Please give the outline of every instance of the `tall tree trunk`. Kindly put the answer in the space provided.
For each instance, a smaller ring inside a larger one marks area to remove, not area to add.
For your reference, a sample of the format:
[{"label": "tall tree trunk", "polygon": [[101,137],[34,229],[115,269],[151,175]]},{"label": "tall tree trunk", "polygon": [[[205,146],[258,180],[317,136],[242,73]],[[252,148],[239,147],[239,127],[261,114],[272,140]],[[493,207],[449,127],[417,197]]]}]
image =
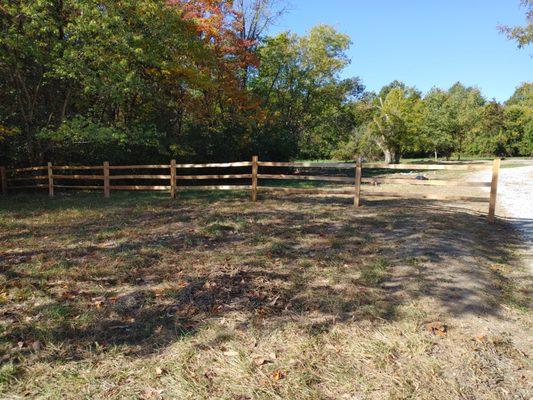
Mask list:
[{"label": "tall tree trunk", "polygon": [[399,151],[395,151],[393,152],[394,156],[394,162],[395,164],[399,164],[400,163],[401,153]]},{"label": "tall tree trunk", "polygon": [[438,153],[436,149],[434,151],[434,159],[436,163],[438,160]]},{"label": "tall tree trunk", "polygon": [[384,151],[383,149],[385,159],[385,163],[390,164],[392,159],[390,150],[386,149]]},{"label": "tall tree trunk", "polygon": [[383,150],[385,159],[385,163],[388,164],[398,163],[399,159],[399,155],[395,150],[391,149],[385,149]]}]

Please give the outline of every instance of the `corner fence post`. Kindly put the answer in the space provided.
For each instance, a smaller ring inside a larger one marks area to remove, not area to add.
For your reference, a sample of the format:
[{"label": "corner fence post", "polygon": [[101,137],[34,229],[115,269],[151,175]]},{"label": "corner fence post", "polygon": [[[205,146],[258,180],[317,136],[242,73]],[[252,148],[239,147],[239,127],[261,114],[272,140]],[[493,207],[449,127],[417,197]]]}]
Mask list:
[{"label": "corner fence post", "polygon": [[355,176],[355,187],[354,202],[354,206],[356,207],[360,207],[360,193],[361,189],[362,171],[362,167],[361,158],[357,157],[356,161]]},{"label": "corner fence post", "polygon": [[497,195],[497,190],[498,184],[499,174],[501,159],[497,158],[498,159],[494,159],[493,164],[492,175],[489,205],[488,220],[491,225],[495,222],[495,214]]},{"label": "corner fence post", "polygon": [[48,177],[48,181],[49,197],[52,198],[54,197],[54,187],[53,172],[52,163],[50,162],[48,162],[47,167]]},{"label": "corner fence post", "polygon": [[172,199],[176,198],[176,183],[177,185],[176,178],[176,160],[172,159],[170,163],[170,185],[171,189],[170,190],[170,194]]},{"label": "corner fence post", "polygon": [[104,187],[104,197],[109,199],[110,195],[110,176],[109,161],[108,163],[107,161],[103,163]]},{"label": "corner fence post", "polygon": [[258,156],[253,156],[252,159],[252,186],[251,199],[252,203],[257,201],[257,196],[258,176]]},{"label": "corner fence post", "polygon": [[3,166],[1,166],[0,169],[0,177],[1,191],[3,196],[7,195],[7,185],[6,168]]}]

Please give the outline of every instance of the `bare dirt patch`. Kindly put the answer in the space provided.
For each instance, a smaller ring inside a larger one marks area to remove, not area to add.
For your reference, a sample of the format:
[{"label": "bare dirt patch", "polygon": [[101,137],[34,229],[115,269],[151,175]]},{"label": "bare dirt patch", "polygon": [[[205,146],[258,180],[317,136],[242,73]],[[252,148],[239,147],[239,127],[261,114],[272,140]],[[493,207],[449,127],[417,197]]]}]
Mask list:
[{"label": "bare dirt patch", "polygon": [[352,208],[350,199],[263,196],[257,204],[249,203],[247,194],[211,195],[189,193],[173,201],[157,195],[117,194],[105,201],[98,195],[63,196],[52,201],[40,196],[8,198],[0,204],[0,351],[2,355],[0,387],[4,396],[43,398],[217,398],[240,399],[275,398],[530,398],[529,330],[531,326],[526,279],[517,253],[522,245],[511,226],[501,223],[489,227],[484,214],[460,204],[383,200]]}]

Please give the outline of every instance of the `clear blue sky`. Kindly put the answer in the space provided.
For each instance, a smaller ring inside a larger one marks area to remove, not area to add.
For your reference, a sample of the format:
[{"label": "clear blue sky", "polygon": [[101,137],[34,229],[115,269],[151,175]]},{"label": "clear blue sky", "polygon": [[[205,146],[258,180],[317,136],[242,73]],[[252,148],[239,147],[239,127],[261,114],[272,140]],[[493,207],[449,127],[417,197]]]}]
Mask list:
[{"label": "clear blue sky", "polygon": [[517,49],[516,45],[498,32],[497,24],[517,25],[525,23],[525,10],[519,6],[519,0],[303,0],[290,0],[290,10],[277,24],[272,33],[287,30],[303,35],[313,26],[320,23],[329,24],[351,37],[353,44],[349,52],[352,62],[345,72],[345,76],[360,76],[368,90],[377,90],[394,79],[401,80],[425,92],[433,86],[447,88],[457,81],[480,88],[487,99],[506,100],[520,83],[533,80],[533,48]]}]

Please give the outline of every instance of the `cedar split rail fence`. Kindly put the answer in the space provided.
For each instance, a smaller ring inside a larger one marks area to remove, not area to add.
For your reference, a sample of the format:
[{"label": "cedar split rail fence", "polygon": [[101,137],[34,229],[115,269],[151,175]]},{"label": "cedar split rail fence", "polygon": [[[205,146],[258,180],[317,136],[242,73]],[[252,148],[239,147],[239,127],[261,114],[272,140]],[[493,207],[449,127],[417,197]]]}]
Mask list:
[{"label": "cedar split rail fence", "polygon": [[[8,191],[23,189],[38,188],[48,189],[50,198],[54,196],[54,189],[102,190],[105,197],[109,197],[112,190],[150,190],[169,191],[172,198],[176,197],[177,192],[183,190],[251,190],[251,201],[257,201],[257,191],[280,191],[286,193],[315,193],[341,195],[345,194],[353,196],[355,207],[360,207],[362,194],[369,197],[395,197],[436,200],[453,200],[489,203],[488,218],[490,224],[494,222],[500,159],[495,159],[492,165],[452,164],[398,164],[364,163],[359,159],[354,163],[268,162],[259,161],[257,156],[253,156],[252,161],[221,163],[197,164],[177,164],[174,159],[167,165],[110,165],[107,161],[99,166],[61,166],[49,165],[14,169],[0,168],[2,194],[6,195]],[[492,180],[487,182],[477,182],[458,180],[432,179],[414,179],[398,178],[393,175],[389,177],[363,177],[363,169],[416,171],[421,170],[442,170],[465,171],[486,170],[492,168]],[[390,184],[434,186],[490,187],[490,197],[459,196],[436,194],[425,194],[366,191],[367,185]],[[318,181],[345,184],[341,187],[298,188],[260,185],[259,180],[283,180]],[[302,169],[346,171],[344,176],[318,175],[260,173],[259,168],[273,170],[280,168],[287,170]],[[216,169],[237,169],[251,168],[251,173],[178,175],[178,171]],[[230,185],[178,185],[178,182],[207,181],[232,180]],[[232,183],[247,179],[252,184],[240,185]],[[90,183],[81,185],[65,184],[72,181],[77,182],[84,181]],[[354,171],[354,176],[349,176],[347,171]],[[150,184],[137,184],[150,180]],[[166,183],[154,186],[153,182]],[[133,181],[136,185],[126,184]],[[86,170],[93,173],[81,173]]]}]

